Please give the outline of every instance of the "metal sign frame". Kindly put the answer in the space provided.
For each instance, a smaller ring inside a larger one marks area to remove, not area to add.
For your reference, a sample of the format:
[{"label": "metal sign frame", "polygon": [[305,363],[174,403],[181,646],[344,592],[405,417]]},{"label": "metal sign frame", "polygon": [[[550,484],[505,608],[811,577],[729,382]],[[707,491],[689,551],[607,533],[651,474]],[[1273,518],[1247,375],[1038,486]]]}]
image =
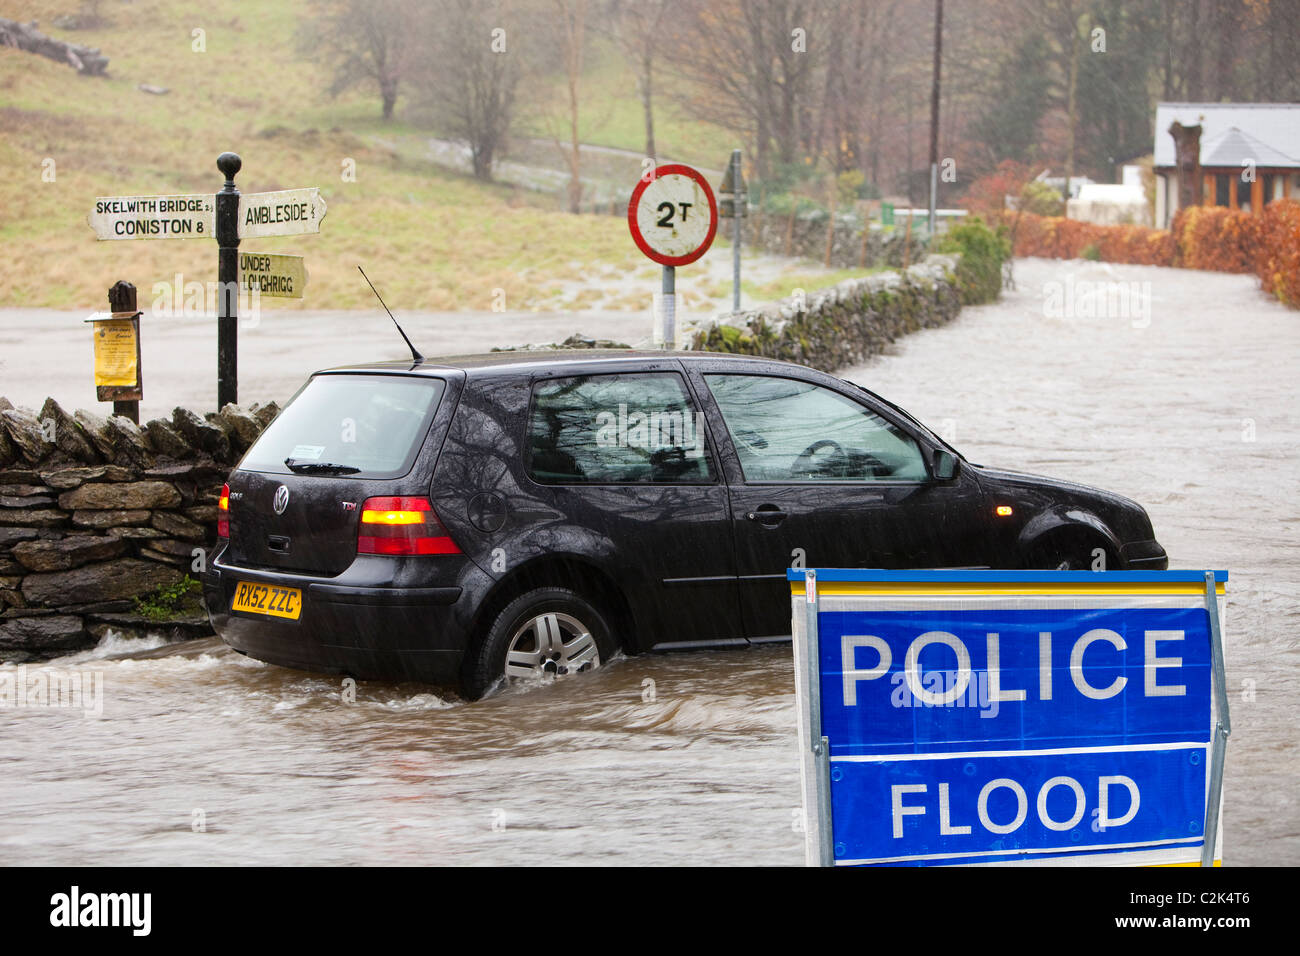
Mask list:
[{"label": "metal sign frame", "polygon": [[[789,568],[787,575],[794,597],[798,584],[803,582],[802,614],[796,603],[792,622],[799,736],[806,833],[806,863],[811,866],[836,866],[831,791],[831,741],[823,734],[820,676],[819,620],[822,583],[886,583],[912,582],[919,585],[960,584],[1043,584],[1068,586],[1086,584],[1202,584],[1203,607],[1207,613],[1212,681],[1211,733],[1200,865],[1215,866],[1221,827],[1220,813],[1227,738],[1231,732],[1218,587],[1229,579],[1227,570],[1090,572],[1086,571],[879,571]],[[1081,856],[1057,858],[1076,862]]]}]

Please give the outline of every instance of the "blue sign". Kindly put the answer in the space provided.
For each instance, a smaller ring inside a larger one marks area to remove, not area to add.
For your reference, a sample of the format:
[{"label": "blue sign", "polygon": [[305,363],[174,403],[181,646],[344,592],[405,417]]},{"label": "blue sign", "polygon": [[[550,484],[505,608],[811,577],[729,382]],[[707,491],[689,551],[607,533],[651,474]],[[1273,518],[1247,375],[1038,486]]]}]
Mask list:
[{"label": "blue sign", "polygon": [[[832,818],[824,841],[836,864],[923,865],[1110,857],[1109,862],[1195,861],[1206,842],[1207,811],[1218,721],[1216,694],[1221,684],[1221,652],[1202,573],[940,572],[812,572],[817,590],[804,593],[804,571],[793,571],[796,640],[818,665],[802,718],[815,718],[812,752],[825,737],[828,751],[804,769],[830,791],[822,812]],[[1217,792],[1211,826],[1217,826]]]}]

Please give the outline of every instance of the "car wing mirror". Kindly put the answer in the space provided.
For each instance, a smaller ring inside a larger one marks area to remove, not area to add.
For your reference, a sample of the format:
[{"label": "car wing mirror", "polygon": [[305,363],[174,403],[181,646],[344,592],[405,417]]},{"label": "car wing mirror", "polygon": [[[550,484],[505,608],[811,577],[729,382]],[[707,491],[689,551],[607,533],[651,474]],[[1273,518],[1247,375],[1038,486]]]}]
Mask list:
[{"label": "car wing mirror", "polygon": [[956,478],[960,470],[960,459],[948,450],[939,449],[934,452],[932,460],[932,469],[935,480],[942,481],[948,481]]}]

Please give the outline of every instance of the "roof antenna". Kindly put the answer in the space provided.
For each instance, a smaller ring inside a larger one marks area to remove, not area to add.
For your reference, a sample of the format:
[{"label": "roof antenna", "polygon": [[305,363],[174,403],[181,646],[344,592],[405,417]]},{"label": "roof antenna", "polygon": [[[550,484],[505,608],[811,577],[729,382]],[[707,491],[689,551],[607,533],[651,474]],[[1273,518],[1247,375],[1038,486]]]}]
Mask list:
[{"label": "roof antenna", "polygon": [[425,358],[415,347],[407,335],[402,329],[373,284],[366,275],[360,265],[357,267],[378,299],[387,312],[410,349],[415,363],[418,364],[425,362]]}]

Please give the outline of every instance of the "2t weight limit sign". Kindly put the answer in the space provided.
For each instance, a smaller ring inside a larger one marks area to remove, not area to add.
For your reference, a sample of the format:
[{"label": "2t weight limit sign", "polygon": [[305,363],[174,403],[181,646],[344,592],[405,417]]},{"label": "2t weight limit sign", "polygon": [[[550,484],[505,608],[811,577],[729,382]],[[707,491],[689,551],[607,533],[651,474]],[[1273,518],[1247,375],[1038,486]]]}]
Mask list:
[{"label": "2t weight limit sign", "polygon": [[657,167],[651,179],[639,181],[631,197],[628,210],[629,227],[636,244],[646,256],[663,265],[670,266],[686,265],[700,258],[710,246],[716,233],[718,216],[715,196],[703,175],[693,168],[676,163]]}]

